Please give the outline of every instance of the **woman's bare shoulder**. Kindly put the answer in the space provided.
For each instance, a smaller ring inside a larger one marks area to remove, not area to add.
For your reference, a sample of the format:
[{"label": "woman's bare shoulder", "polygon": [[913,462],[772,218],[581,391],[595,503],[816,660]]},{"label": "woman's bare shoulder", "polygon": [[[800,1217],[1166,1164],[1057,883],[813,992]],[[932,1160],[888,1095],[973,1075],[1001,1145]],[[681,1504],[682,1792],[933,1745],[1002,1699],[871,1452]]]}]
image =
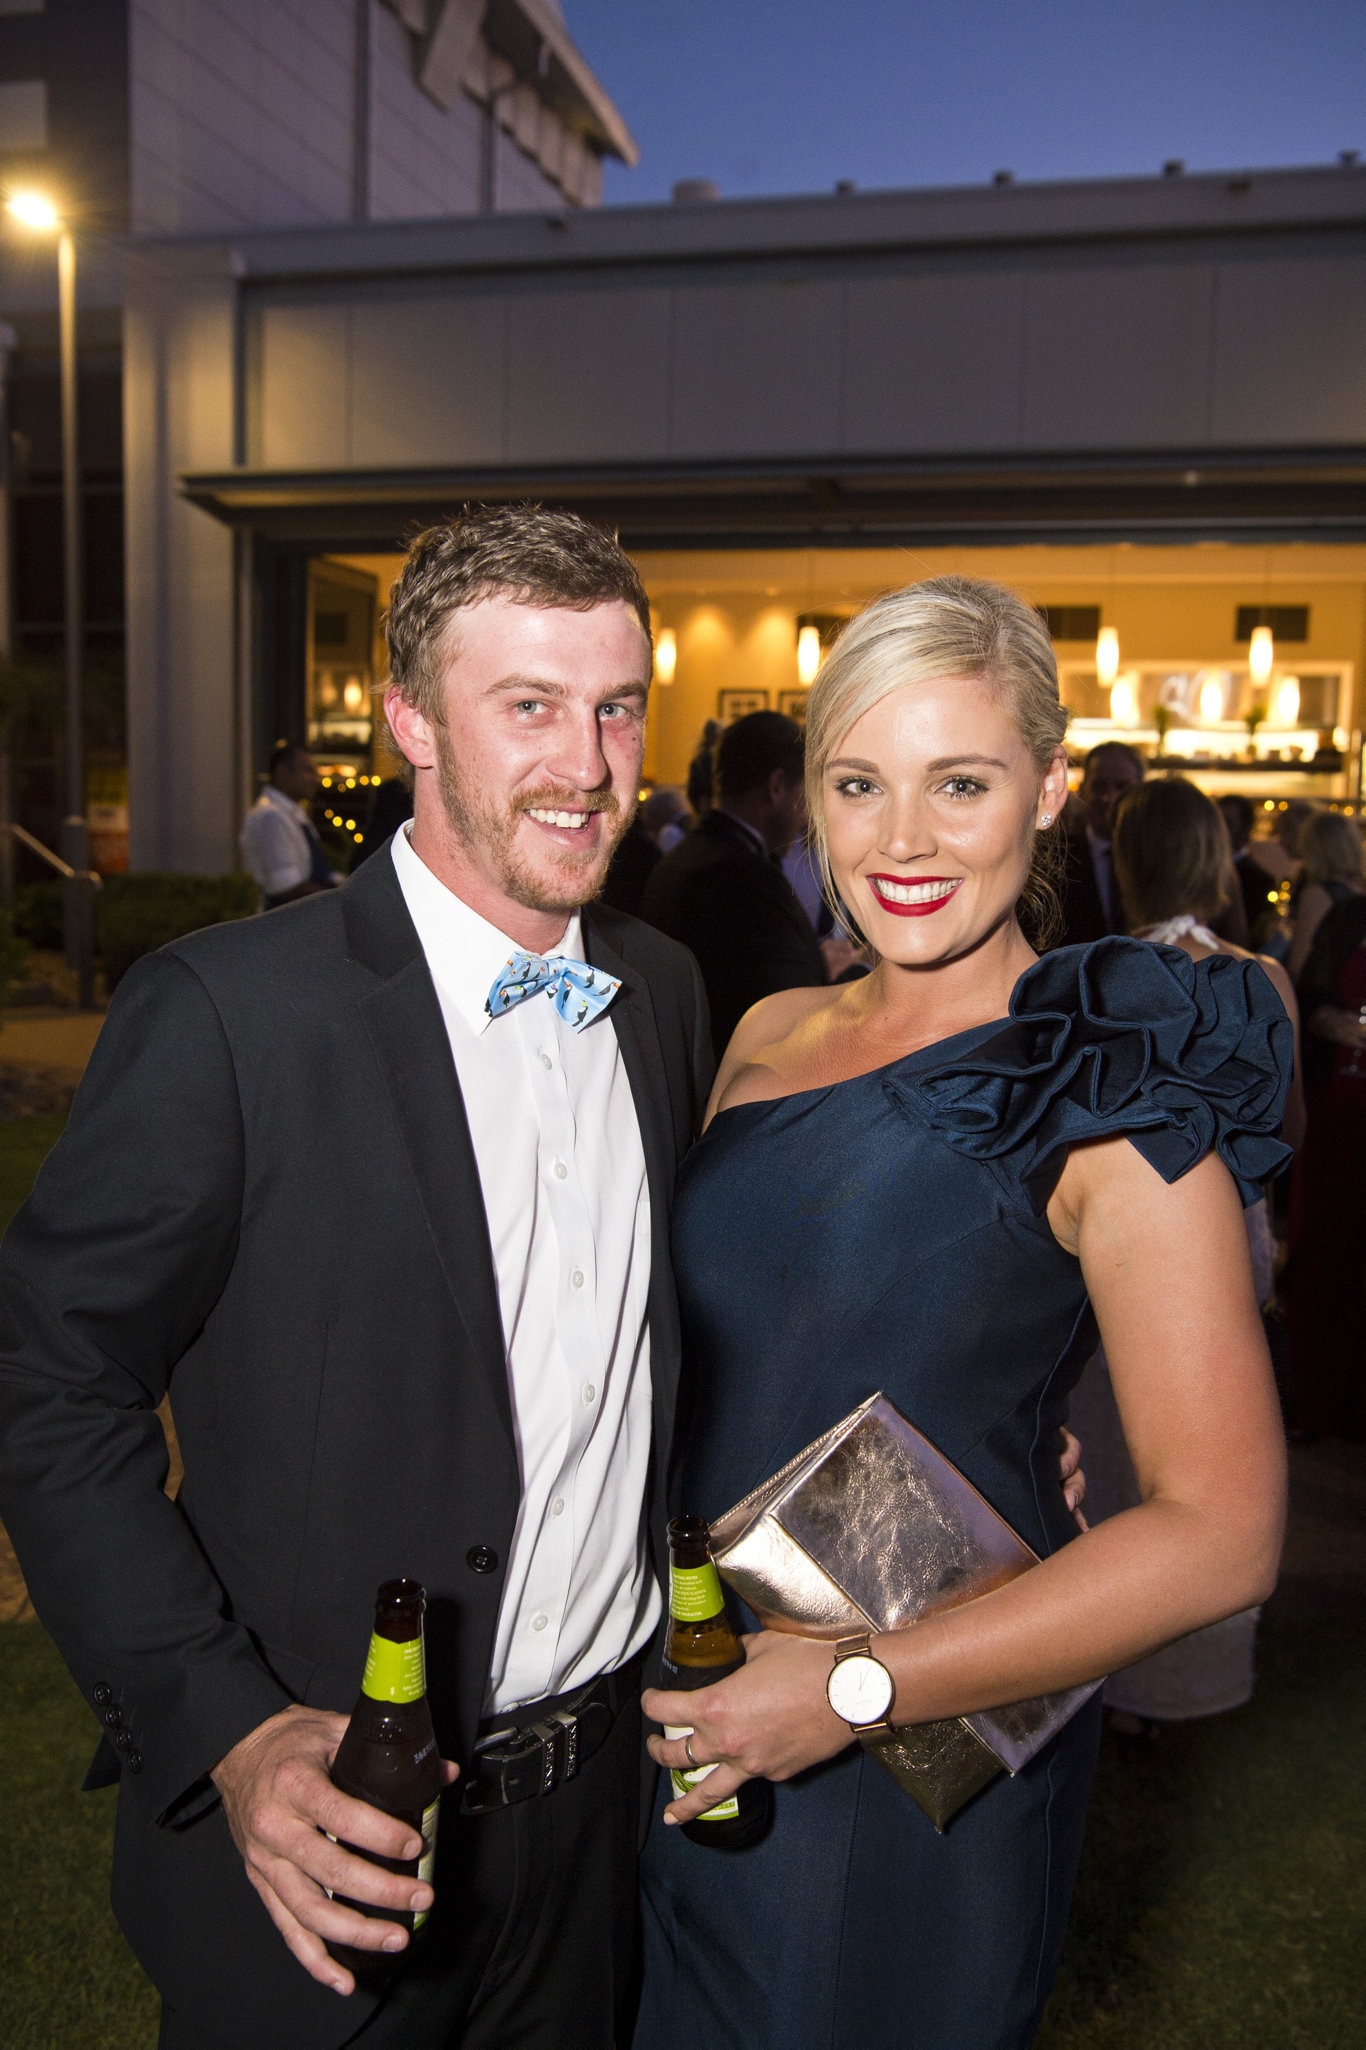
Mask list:
[{"label": "woman's bare shoulder", "polygon": [[784,1092],[775,1085],[796,1059],[800,1042],[808,1037],[813,1023],[844,995],[841,986],[796,988],[771,995],[750,1008],[739,1022],[722,1059],[708,1109],[708,1120],[720,1108]]}]

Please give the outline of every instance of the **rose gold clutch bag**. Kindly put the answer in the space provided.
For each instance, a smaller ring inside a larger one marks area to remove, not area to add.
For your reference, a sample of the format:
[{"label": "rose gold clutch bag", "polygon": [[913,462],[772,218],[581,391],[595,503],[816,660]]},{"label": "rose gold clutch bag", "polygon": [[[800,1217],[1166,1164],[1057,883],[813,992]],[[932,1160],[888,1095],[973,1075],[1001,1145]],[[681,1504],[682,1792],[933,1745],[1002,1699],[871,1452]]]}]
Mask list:
[{"label": "rose gold clutch bag", "polygon": [[[767,1628],[833,1640],[862,1629],[890,1630],[984,1594],[1038,1563],[1037,1556],[972,1486],[880,1393],[872,1397],[711,1526],[713,1556],[722,1575]],[[1002,1769],[1014,1774],[1038,1752],[1102,1683],[1097,1683],[945,1721],[902,1727],[867,1747],[941,1830],[952,1815]]]}]

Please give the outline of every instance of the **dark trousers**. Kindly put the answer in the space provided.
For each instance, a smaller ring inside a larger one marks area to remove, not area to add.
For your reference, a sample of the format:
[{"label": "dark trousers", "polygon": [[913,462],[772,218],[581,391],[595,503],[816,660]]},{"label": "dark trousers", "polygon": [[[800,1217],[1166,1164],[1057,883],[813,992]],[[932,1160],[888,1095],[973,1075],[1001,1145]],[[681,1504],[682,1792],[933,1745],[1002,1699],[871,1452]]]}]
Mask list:
[{"label": "dark trousers", "polygon": [[[606,1742],[575,1778],[551,1793],[484,1816],[464,1816],[450,1798],[442,1813],[431,1923],[377,2012],[345,2043],[359,2050],[606,2050],[629,2043],[638,1954],[637,1866],[642,1734],[638,1703],[633,1699],[619,1714]],[[223,2044],[164,2006],[158,2050],[248,2050],[248,2046]]]}]

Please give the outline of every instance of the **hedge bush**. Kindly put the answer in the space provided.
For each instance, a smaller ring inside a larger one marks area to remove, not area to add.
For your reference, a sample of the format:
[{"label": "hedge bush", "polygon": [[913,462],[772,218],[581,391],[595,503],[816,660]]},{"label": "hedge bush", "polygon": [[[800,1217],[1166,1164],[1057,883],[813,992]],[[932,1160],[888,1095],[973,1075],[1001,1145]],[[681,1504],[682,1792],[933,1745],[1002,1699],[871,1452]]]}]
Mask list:
[{"label": "hedge bush", "polygon": [[148,872],[109,876],[95,896],[95,943],[111,989],[140,957],[203,927],[252,915],[260,905],[257,885],[245,875],[206,877]]}]

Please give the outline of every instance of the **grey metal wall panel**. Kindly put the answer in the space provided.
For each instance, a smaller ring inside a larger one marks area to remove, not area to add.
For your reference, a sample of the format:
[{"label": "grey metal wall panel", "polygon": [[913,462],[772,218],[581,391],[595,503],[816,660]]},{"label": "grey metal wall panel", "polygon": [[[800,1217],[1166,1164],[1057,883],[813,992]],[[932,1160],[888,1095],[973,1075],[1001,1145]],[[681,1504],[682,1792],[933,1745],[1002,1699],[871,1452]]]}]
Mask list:
[{"label": "grey metal wall panel", "polygon": [[852,280],[847,289],[847,326],[842,445],[849,453],[866,454],[987,450],[1017,446],[1020,427],[1020,369],[1024,316],[1023,274],[1016,268],[981,271],[931,271],[918,275]]},{"label": "grey metal wall panel", "polygon": [[577,287],[572,284],[512,295],[508,302],[508,379],[507,452],[511,462],[581,460],[610,462],[663,456],[667,453],[670,295],[667,288]]},{"label": "grey metal wall panel", "polygon": [[742,283],[682,285],[675,292],[670,445],[675,456],[723,458],[796,455],[833,450],[838,446],[844,286],[840,282],[793,279]]},{"label": "grey metal wall panel", "polygon": [[1108,263],[1092,261],[1034,269],[1028,280],[1023,371],[1023,444],[1035,448],[1171,448],[1202,443],[1208,430],[1215,270],[1210,261]]},{"label": "grey metal wall panel", "polygon": [[258,449],[255,459],[268,469],[337,469],[352,461],[348,430],[349,348],[350,308],[339,304],[275,304],[259,308],[255,350],[259,366],[259,404],[254,435]]},{"label": "grey metal wall panel", "polygon": [[349,403],[351,461],[364,469],[444,464],[494,465],[505,458],[506,304],[501,294],[430,297],[396,297],[352,303],[350,318],[351,372]]},{"label": "grey metal wall panel", "polygon": [[1366,441],[1366,249],[1278,258],[1250,254],[1221,263],[1219,270],[1213,437],[1217,444],[1339,444]]}]

